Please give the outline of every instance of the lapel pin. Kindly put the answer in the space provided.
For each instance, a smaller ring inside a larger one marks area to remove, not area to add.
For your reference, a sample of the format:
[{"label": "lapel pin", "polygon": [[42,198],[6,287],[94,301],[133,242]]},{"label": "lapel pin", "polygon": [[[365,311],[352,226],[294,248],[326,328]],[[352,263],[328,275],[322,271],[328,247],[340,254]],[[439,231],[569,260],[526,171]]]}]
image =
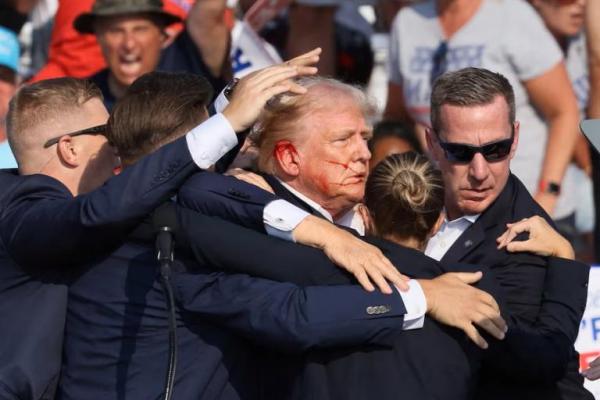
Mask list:
[{"label": "lapel pin", "polygon": [[464,247],[467,248],[473,245],[473,241],[472,240],[468,240],[464,242]]}]

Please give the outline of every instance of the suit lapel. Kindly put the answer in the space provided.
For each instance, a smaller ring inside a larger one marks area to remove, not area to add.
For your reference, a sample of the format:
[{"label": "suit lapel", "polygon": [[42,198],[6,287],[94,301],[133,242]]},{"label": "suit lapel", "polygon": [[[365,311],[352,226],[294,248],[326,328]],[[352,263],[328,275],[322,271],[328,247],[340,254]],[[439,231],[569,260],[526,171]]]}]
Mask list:
[{"label": "suit lapel", "polygon": [[[480,245],[486,240],[486,236],[488,231],[494,228],[505,220],[506,215],[509,215],[508,207],[510,208],[514,199],[515,187],[515,179],[511,173],[504,189],[490,207],[482,213],[475,223],[470,226],[455,242],[440,261],[444,263],[455,263],[461,261],[465,261],[469,255]],[[495,237],[487,239],[495,241]]]},{"label": "suit lapel", "polygon": [[445,264],[457,263],[465,258],[483,242],[485,235],[483,226],[477,221],[469,227],[453,244],[440,261]]},{"label": "suit lapel", "polygon": [[305,202],[297,197],[286,188],[282,185],[280,181],[272,175],[264,174],[263,177],[272,188],[276,195],[282,199],[287,201],[292,204],[302,209],[311,214],[321,218],[327,219],[325,216]]}]

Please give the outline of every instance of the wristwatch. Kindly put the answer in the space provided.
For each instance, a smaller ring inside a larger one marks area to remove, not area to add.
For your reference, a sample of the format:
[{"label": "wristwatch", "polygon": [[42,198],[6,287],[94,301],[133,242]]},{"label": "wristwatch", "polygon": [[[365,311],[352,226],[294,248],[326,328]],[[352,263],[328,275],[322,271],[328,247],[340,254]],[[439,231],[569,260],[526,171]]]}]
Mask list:
[{"label": "wristwatch", "polygon": [[556,196],[560,195],[561,190],[561,186],[559,183],[550,181],[540,180],[539,187],[539,191],[543,193],[548,193]]},{"label": "wristwatch", "polygon": [[231,96],[236,86],[239,81],[239,78],[234,78],[233,80],[229,82],[223,91],[224,95],[227,99],[227,100],[231,100]]}]

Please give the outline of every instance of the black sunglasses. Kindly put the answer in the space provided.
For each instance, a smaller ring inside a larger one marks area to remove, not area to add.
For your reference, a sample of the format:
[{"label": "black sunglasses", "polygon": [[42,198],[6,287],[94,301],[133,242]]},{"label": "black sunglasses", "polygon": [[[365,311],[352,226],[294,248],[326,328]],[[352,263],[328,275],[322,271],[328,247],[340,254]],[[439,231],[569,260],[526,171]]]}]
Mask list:
[{"label": "black sunglasses", "polygon": [[104,124],[84,129],[70,133],[67,133],[51,139],[44,144],[44,148],[47,148],[55,144],[57,144],[62,137],[67,136],[73,137],[83,135],[93,135],[104,134],[108,125]]},{"label": "black sunglasses", "polygon": [[441,148],[444,150],[445,156],[451,163],[463,164],[470,163],[476,153],[481,153],[484,158],[489,162],[499,161],[505,159],[510,153],[512,145],[514,141],[514,127],[513,125],[512,133],[510,138],[497,141],[481,146],[476,146],[465,144],[446,142],[442,141],[439,137],[437,138]]}]

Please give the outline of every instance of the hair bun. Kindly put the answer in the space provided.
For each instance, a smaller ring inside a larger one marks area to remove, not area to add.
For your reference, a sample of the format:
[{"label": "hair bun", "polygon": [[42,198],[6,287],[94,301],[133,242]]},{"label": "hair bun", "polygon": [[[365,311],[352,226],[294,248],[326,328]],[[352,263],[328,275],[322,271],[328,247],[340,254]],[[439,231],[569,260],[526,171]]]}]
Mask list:
[{"label": "hair bun", "polygon": [[392,194],[396,201],[400,201],[404,203],[411,209],[420,209],[427,198],[428,184],[423,175],[418,173],[418,171],[410,169],[401,169],[396,172],[392,182]]}]

